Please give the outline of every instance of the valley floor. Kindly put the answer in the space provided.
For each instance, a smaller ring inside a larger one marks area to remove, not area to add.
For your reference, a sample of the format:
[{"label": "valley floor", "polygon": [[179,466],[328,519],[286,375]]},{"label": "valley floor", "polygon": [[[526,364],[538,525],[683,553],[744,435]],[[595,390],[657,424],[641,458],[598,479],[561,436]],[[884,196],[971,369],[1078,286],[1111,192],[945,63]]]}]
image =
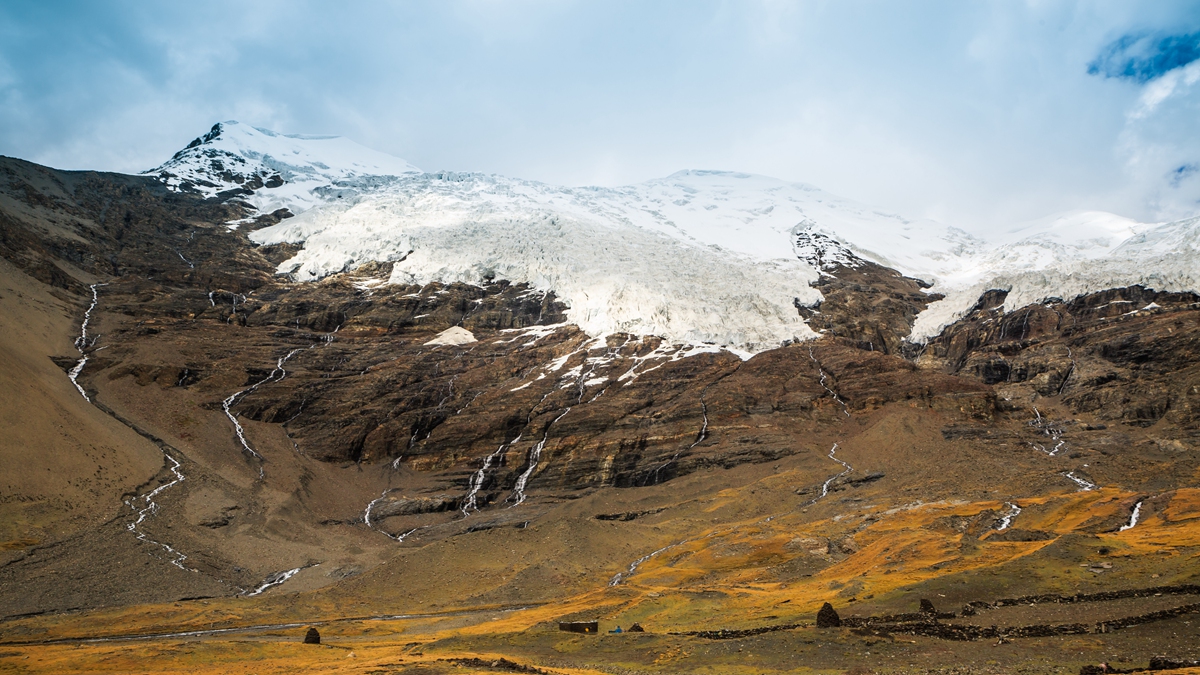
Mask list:
[{"label": "valley floor", "polygon": [[[1053,540],[1025,541],[1028,532],[1074,527],[1085,514],[1103,513],[1128,499],[1119,492],[1103,490],[1062,494],[1025,503],[1026,535],[999,543],[994,529],[979,540],[955,531],[953,521],[996,510],[996,502],[945,502],[878,511],[856,537],[861,548],[830,568],[783,583],[769,577],[782,565],[769,552],[777,546],[813,545],[807,536],[834,527],[839,518],[805,524],[793,514],[723,523],[644,562],[627,582],[572,595],[492,607],[441,607],[422,613],[391,615],[375,593],[346,589],[250,598],[218,598],[17,619],[0,624],[0,672],[108,672],[271,673],[298,672],[422,673],[497,672],[608,673],[769,673],[773,672],[982,673],[1075,673],[1084,665],[1105,662],[1120,668],[1145,667],[1152,658],[1200,659],[1200,586],[1194,585],[1200,552],[1200,490],[1181,490],[1160,513],[1124,532],[1096,535],[1066,534]],[[816,605],[828,599],[851,627],[817,628],[814,623]],[[1000,634],[974,639],[945,639],[934,626],[995,628]],[[601,634],[581,635],[558,631],[559,619],[599,619]],[[769,493],[770,478],[725,493],[721,499],[730,502]],[[919,599],[930,599],[942,614],[936,622],[919,617]],[[321,646],[300,644],[309,626],[321,631]],[[1073,631],[1028,638],[1031,626]],[[647,632],[607,633],[637,623]]]}]

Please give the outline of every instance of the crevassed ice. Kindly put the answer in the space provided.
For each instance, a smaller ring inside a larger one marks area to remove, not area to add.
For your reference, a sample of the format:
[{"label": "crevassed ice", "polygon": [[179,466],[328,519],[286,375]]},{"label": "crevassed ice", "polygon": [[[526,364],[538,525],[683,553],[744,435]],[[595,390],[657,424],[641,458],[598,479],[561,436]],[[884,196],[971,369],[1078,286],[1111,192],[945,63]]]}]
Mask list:
[{"label": "crevassed ice", "polygon": [[710,342],[752,353],[777,346],[783,341],[815,337],[796,312],[796,303],[811,305],[822,298],[810,285],[818,271],[796,257],[796,232],[814,227],[846,241],[856,254],[911,273],[948,274],[961,268],[961,254],[981,244],[966,233],[927,221],[912,221],[834,197],[813,187],[750,174],[687,170],[659,180],[617,188],[570,188],[482,174],[412,174],[373,182],[340,181],[327,193],[338,198],[299,217],[252,234],[259,243],[303,242],[305,248],[278,270],[310,281],[372,260],[397,262],[391,281],[404,283],[455,282],[479,283],[496,277],[553,291],[570,306],[569,319],[593,336],[616,331],[659,335],[676,342]]},{"label": "crevassed ice", "polygon": [[1067,243],[1048,241],[1055,232],[1043,233],[992,249],[975,262],[976,271],[957,280],[941,281],[934,289],[947,294],[944,299],[930,304],[916,319],[910,340],[920,342],[938,335],[944,327],[965,314],[983,292],[992,288],[1010,291],[1003,306],[1009,310],[1055,298],[1069,300],[1077,296],[1112,288],[1139,285],[1161,291],[1182,292],[1200,292],[1200,217],[1156,225],[1129,222],[1128,231],[1117,230],[1108,237],[1103,223],[1117,217],[1110,214],[1094,214],[1102,223],[1093,230],[1079,232],[1076,239]]},{"label": "crevassed ice", "polygon": [[304,250],[278,268],[302,280],[312,280],[347,269],[368,260],[396,261],[390,281],[397,283],[461,282],[478,284],[497,277],[553,291],[569,306],[568,319],[590,335],[618,332],[659,335],[676,342],[712,342],[754,352],[778,346],[783,340],[808,338],[814,335],[798,314],[795,303],[813,304],[821,295],[808,284],[818,276],[810,266],[786,255],[771,261],[682,240],[636,224],[515,200],[504,193],[493,199],[476,199],[468,190],[383,192],[312,210],[297,218],[252,234],[260,242],[304,241]]},{"label": "crevassed ice", "polygon": [[1039,223],[1000,236],[993,246],[960,230],[928,221],[912,221],[837,198],[812,187],[749,174],[692,171],[623,188],[569,188],[495,176],[441,173],[336,183],[337,198],[296,218],[252,234],[258,243],[304,243],[304,250],[278,268],[302,280],[318,279],[371,260],[395,262],[393,283],[476,282],[502,278],[553,291],[570,306],[569,319],[593,336],[616,331],[663,336],[671,341],[725,344],[752,353],[816,335],[799,319],[794,305],[816,303],[822,296],[808,285],[818,271],[797,258],[797,233],[819,231],[845,243],[855,255],[933,283],[931,291],[946,295],[919,315],[910,340],[925,341],[967,311],[987,288],[1010,290],[1007,307],[1137,283],[1164,290],[1196,290],[1197,219],[1162,225],[1142,224],[1110,214],[1084,213]]},{"label": "crevassed ice", "polygon": [[316,206],[312,213],[253,235],[258,242],[305,242],[304,251],[280,267],[302,279],[315,279],[371,260],[397,261],[394,282],[513,280],[555,292],[570,305],[570,319],[594,335],[615,331],[660,335],[674,341],[715,343],[754,352],[813,334],[794,312],[795,303],[816,303],[821,295],[807,285],[817,272],[796,257],[814,258],[803,244],[825,236],[848,247],[830,260],[857,256],[933,283],[931,291],[945,295],[918,316],[910,340],[924,342],[965,313],[986,289],[1009,290],[1005,308],[1133,284],[1174,291],[1200,291],[1196,270],[1200,256],[1197,219],[1150,225],[1107,213],[1082,212],[1036,222],[996,236],[991,243],[933,221],[911,220],[833,196],[811,186],[737,172],[687,171],[632,186],[570,188],[482,174],[423,173],[405,161],[337,137],[288,135],[226,121],[152,172],[174,188],[187,183],[209,196],[246,184],[247,177],[279,176],[285,183],[240,197],[263,212],[285,207],[298,214]]}]

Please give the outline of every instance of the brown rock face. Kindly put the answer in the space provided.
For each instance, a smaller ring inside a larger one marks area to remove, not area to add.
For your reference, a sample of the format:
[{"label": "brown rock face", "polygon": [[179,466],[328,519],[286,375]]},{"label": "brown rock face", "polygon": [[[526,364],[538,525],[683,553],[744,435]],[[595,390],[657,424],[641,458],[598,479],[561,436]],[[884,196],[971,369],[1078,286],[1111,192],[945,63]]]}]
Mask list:
[{"label": "brown rock face", "polygon": [[[663,343],[659,338],[618,334],[595,340],[565,323],[566,308],[551,294],[511,283],[387,285],[391,264],[375,263],[312,283],[295,283],[273,272],[295,247],[256,247],[223,223],[244,215],[237,206],[168,192],[151,178],[55,171],[13,160],[0,160],[0,253],[34,283],[45,283],[80,316],[91,301],[90,282],[101,281],[80,382],[90,401],[179,461],[187,480],[167,492],[158,518],[170,519],[171,546],[195,553],[179,571],[181,584],[148,599],[183,597],[192,578],[212,583],[189,594],[238,594],[335,548],[346,557],[319,569],[368,569],[396,546],[424,545],[473,532],[524,529],[541,514],[594,495],[693,481],[731,469],[770,472],[780,462],[793,462],[793,473],[776,487],[801,509],[854,508],[856,492],[901,491],[894,504],[955,498],[997,500],[997,490],[1073,490],[1084,480],[1157,494],[1186,483],[1200,464],[1200,298],[1132,287],[1002,312],[1003,293],[987,293],[971,313],[921,349],[905,342],[915,316],[931,299],[920,282],[867,262],[821,264],[822,305],[800,310],[825,337],[760,353],[750,359]],[[651,527],[693,496],[682,492],[654,504],[620,504],[575,515],[596,527]],[[851,531],[799,548],[804,576],[844,556],[861,554]],[[0,570],[0,582],[19,587],[55,561],[35,557]],[[976,543],[994,526],[997,510],[982,518],[945,523]],[[435,337],[452,327],[469,331],[474,342],[439,344]],[[829,449],[852,439],[870,466]],[[68,340],[56,363],[66,372],[79,361]],[[82,607],[105,599],[99,595],[60,601],[59,607]],[[131,537],[124,521],[112,521],[113,536]],[[172,481],[168,462],[153,484]],[[1016,525],[994,539],[1031,532]],[[545,588],[567,579],[546,572]]]},{"label": "brown rock face", "polygon": [[938,300],[944,296],[922,292],[930,285],[917,279],[905,277],[894,270],[860,259],[855,266],[829,265],[814,286],[825,298],[816,308],[798,307],[800,313],[814,330],[845,339],[859,349],[898,355],[905,347],[904,340],[910,334],[915,317],[931,302]]},{"label": "brown rock face", "polygon": [[962,319],[929,343],[919,362],[954,373],[969,375],[1010,393],[1009,397],[1058,397],[1075,414],[1092,414],[1101,419],[1138,427],[1150,427],[1162,421],[1187,430],[1200,427],[1200,394],[1195,390],[1200,374],[1200,295],[1158,292],[1135,286],[1103,291],[1064,302],[1054,301],[1005,312],[1000,309],[1006,293],[992,290]]},{"label": "brown rock face", "polygon": [[389,497],[375,506],[370,514],[375,518],[383,519],[393,516],[416,515],[430,513],[435,513],[456,510],[460,507],[461,500],[456,496],[441,495],[434,497],[419,497],[415,498]]}]

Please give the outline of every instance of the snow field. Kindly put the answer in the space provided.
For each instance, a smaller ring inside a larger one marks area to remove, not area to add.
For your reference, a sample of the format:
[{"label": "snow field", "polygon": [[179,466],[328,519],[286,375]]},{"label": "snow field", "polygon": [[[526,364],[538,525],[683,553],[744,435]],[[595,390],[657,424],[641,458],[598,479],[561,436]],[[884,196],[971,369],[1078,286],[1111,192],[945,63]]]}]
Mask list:
[{"label": "snow field", "polygon": [[372,261],[395,262],[392,283],[513,281],[554,293],[569,305],[568,320],[593,336],[616,332],[660,336],[672,343],[724,347],[744,358],[787,341],[817,337],[797,315],[795,304],[813,305],[822,298],[809,284],[818,276],[815,255],[842,262],[865,259],[932,283],[931,291],[945,295],[918,316],[910,341],[925,342],[970,309],[984,290],[1009,290],[1006,309],[1135,283],[1168,291],[1200,291],[1200,218],[1152,225],[1101,212],[1081,212],[1053,217],[995,234],[990,242],[930,220],[912,220],[830,195],[812,186],[738,172],[685,171],[635,185],[619,187],[560,187],[531,181],[471,173],[423,173],[405,161],[335,137],[286,135],[227,121],[151,173],[177,189],[187,180],[208,197],[240,185],[222,172],[282,178],[284,185],[260,188],[243,199],[263,213],[285,207],[301,215],[251,235],[257,243],[303,243],[303,250],[278,268],[300,280],[313,280]]}]

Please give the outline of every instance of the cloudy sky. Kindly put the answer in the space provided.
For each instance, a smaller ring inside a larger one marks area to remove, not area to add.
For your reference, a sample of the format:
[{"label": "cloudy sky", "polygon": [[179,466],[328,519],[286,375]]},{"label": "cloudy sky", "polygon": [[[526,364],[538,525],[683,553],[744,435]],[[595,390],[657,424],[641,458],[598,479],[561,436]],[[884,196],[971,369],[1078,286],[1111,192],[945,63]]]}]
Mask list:
[{"label": "cloudy sky", "polygon": [[1100,209],[1150,221],[1200,214],[1200,2],[1061,1],[945,2],[614,1],[312,2],[53,2],[11,0],[0,5],[0,153],[54,166],[136,172],[154,167],[217,121],[233,119],[282,132],[337,134],[406,159],[425,169],[494,172],[568,185],[633,183],[688,168],[741,170],[802,182],[913,217],[930,217],[977,232],[1071,210]]}]

